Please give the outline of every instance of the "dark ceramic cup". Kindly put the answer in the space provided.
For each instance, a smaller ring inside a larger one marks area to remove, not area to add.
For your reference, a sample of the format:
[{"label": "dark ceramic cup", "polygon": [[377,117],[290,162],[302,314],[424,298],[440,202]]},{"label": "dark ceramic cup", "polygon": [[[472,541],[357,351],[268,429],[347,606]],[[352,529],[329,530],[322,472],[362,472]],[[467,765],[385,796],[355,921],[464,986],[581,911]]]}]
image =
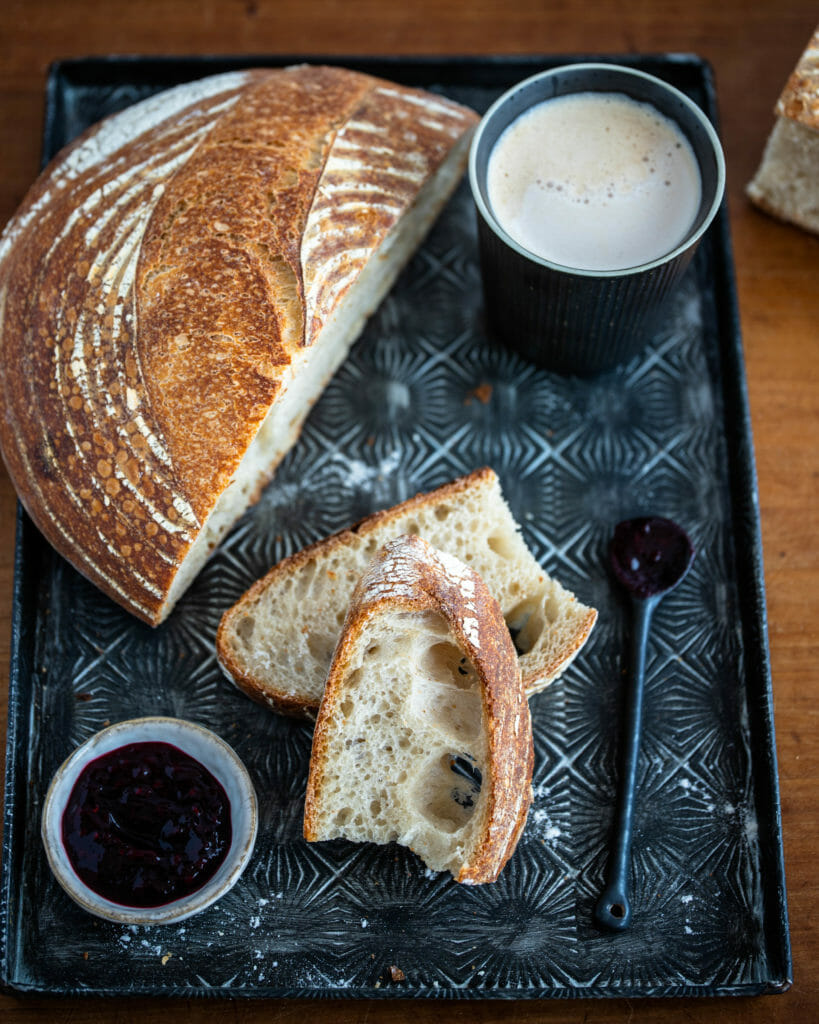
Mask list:
[{"label": "dark ceramic cup", "polygon": [[[472,142],[469,165],[470,184],[477,208],[480,257],[488,326],[495,339],[543,367],[559,372],[586,375],[609,369],[640,352],[658,328],[668,300],[722,202],[725,179],[724,159],[716,131],[700,108],[677,89],[646,73],[612,64],[583,63],[560,67],[528,78],[500,97],[483,117]],[[526,250],[506,232],[495,217],[487,193],[487,169],[490,153],[502,133],[516,118],[536,104],[555,97],[593,91],[623,94],[641,103],[649,103],[677,124],[689,141],[699,166],[702,187],[700,207],[686,236],[672,251],[642,266],[608,271],[576,269],[551,262]]]}]

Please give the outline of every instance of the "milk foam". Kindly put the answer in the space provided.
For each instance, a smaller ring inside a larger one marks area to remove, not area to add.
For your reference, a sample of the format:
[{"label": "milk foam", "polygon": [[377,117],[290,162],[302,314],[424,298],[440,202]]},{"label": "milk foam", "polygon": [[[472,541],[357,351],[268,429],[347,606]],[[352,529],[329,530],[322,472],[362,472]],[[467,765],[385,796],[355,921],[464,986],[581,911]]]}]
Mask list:
[{"label": "milk foam", "polygon": [[488,200],[495,216],[506,232],[528,251],[558,264],[584,270],[616,270],[643,265],[672,251],[686,236],[697,214],[703,189],[693,148],[675,123],[648,104],[637,102],[622,94],[586,92],[543,101],[516,119],[502,134],[490,154],[487,173]]}]

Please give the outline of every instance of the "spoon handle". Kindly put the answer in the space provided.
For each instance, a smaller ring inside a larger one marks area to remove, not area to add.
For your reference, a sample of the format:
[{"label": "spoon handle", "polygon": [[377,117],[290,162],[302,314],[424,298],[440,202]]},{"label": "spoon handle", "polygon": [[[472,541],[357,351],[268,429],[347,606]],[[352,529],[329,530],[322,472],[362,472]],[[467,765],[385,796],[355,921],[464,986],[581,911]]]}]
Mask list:
[{"label": "spoon handle", "polygon": [[630,856],[637,769],[641,737],[646,654],[650,623],[658,598],[651,597],[644,599],[634,598],[632,602],[632,626],[629,688],[626,700],[626,715],[624,725],[622,766],[617,805],[615,840],[608,870],[607,884],[596,906],[594,916],[599,925],[615,930],[623,930],[629,926],[631,918],[631,906],[629,895]]}]

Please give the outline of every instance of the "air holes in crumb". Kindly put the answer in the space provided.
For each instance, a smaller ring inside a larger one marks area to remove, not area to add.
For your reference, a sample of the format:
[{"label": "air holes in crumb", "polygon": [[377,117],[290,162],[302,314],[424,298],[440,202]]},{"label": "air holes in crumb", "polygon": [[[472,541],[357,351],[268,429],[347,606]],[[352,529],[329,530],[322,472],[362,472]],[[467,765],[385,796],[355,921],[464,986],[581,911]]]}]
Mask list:
[{"label": "air holes in crumb", "polygon": [[451,512],[451,508],[445,505],[441,505],[436,508],[434,512],[435,518],[441,521],[445,520],[449,516]]},{"label": "air holes in crumb", "polygon": [[510,559],[514,558],[514,553],[513,546],[508,538],[502,534],[490,534],[487,538],[487,543],[490,549],[503,559]]},{"label": "air holes in crumb", "polygon": [[465,827],[475,812],[480,794],[482,781],[482,773],[474,757],[466,752],[444,753],[431,763],[421,777],[416,793],[416,801],[419,811],[441,831],[451,834]]},{"label": "air holes in crumb", "polygon": [[305,597],[313,581],[316,571],[316,565],[314,561],[310,561],[298,572],[297,579],[296,596],[300,599]]},{"label": "air holes in crumb", "polygon": [[320,665],[326,666],[330,664],[334,652],[336,641],[334,637],[319,633],[310,633],[307,637],[307,645],[311,655]]},{"label": "air holes in crumb", "polygon": [[353,813],[351,808],[345,807],[338,811],[335,816],[335,824],[341,826],[345,825],[350,819]]},{"label": "air holes in crumb", "polygon": [[361,683],[362,672],[360,668],[357,668],[349,673],[347,677],[346,688],[349,690],[355,689]]},{"label": "air holes in crumb", "polygon": [[430,646],[424,654],[422,665],[424,673],[436,682],[454,686],[459,689],[470,689],[475,685],[477,678],[474,667],[458,646],[452,643],[444,641]]},{"label": "air holes in crumb", "polygon": [[345,718],[349,717],[353,710],[354,706],[353,701],[348,698],[341,703],[339,708],[341,713]]},{"label": "air holes in crumb", "polygon": [[537,598],[530,598],[518,604],[505,616],[506,622],[512,636],[516,648],[520,654],[526,654],[534,648],[545,630],[546,622],[541,603]]},{"label": "air holes in crumb", "polygon": [[[453,661],[452,668],[455,674],[451,674],[445,660],[449,652],[445,651],[435,657],[443,667],[444,676],[422,675],[419,681],[413,683],[410,699],[410,709],[416,720],[446,737],[448,742],[469,742],[479,733],[482,722],[482,705],[478,685],[472,685],[474,678],[474,670],[468,661],[463,665],[458,661]],[[466,675],[458,675],[461,668],[465,669]],[[435,645],[445,649],[448,645]]]},{"label": "air holes in crumb", "polygon": [[246,643],[250,641],[254,632],[256,621],[253,616],[244,616],[239,622],[236,631],[238,637]]}]

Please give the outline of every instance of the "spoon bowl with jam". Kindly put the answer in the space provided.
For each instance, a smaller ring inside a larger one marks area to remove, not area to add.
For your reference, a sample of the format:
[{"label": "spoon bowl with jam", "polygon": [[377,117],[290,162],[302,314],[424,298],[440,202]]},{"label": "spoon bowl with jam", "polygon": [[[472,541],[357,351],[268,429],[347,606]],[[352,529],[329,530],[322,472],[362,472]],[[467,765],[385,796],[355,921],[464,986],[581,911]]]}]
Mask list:
[{"label": "spoon bowl with jam", "polygon": [[610,564],[615,579],[630,597],[632,619],[628,691],[625,695],[621,771],[614,827],[614,838],[604,890],[594,909],[594,919],[601,927],[621,932],[630,926],[632,915],[629,880],[631,843],[641,739],[647,651],[652,617],[659,602],[685,578],[694,559],[694,548],[685,530],[672,520],[657,516],[642,516],[617,523],[609,547]]}]

